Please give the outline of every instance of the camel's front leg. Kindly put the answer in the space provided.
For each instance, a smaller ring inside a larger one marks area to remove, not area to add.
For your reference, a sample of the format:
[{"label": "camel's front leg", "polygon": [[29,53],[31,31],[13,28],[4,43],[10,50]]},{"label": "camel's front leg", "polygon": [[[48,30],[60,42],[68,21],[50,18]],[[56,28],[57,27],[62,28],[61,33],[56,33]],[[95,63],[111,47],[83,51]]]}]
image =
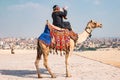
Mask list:
[{"label": "camel's front leg", "polygon": [[46,69],[47,69],[50,74],[52,78],[56,78],[56,77],[51,71],[51,70],[48,65],[48,53],[50,52],[47,52],[47,49],[43,55],[44,59],[44,65]]},{"label": "camel's front leg", "polygon": [[69,58],[69,53],[67,53],[65,54],[65,58],[66,70],[66,77],[71,77],[71,75],[69,71],[69,62],[68,64]]}]

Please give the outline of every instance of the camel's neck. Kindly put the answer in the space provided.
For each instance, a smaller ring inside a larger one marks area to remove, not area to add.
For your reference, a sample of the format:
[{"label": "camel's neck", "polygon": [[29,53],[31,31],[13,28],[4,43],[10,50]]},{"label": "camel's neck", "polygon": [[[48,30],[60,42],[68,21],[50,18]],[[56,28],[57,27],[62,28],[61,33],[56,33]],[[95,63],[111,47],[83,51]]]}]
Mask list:
[{"label": "camel's neck", "polygon": [[78,39],[77,43],[81,43],[85,41],[91,34],[91,33],[93,30],[93,29],[87,26],[83,32],[79,34],[78,35]]}]

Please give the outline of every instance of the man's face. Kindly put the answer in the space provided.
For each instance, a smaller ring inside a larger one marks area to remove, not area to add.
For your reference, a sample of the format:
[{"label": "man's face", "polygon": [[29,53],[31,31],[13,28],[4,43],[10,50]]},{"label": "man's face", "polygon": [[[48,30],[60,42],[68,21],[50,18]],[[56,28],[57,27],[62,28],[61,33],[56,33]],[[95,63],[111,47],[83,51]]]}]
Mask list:
[{"label": "man's face", "polygon": [[60,10],[60,7],[58,6],[57,5],[56,10]]}]

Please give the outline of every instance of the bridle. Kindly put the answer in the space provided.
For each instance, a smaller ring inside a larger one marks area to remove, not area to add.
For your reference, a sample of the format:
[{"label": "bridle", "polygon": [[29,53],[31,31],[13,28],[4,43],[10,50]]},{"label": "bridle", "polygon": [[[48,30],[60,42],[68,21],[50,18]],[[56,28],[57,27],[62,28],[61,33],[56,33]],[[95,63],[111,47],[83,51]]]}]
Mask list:
[{"label": "bridle", "polygon": [[91,33],[93,29],[91,27],[87,26],[85,29],[85,30],[89,35],[89,37],[91,37]]}]

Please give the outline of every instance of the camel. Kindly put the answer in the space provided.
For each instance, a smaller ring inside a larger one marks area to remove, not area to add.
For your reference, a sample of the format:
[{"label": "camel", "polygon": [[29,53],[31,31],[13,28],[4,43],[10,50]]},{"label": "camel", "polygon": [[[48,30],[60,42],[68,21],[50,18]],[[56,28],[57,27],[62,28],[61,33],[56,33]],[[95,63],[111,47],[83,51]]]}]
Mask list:
[{"label": "camel", "polygon": [[[38,39],[37,53],[36,59],[35,62],[36,70],[38,77],[38,78],[42,78],[41,74],[39,70],[39,62],[41,58],[42,54],[43,56],[44,63],[43,64],[48,71],[51,76],[51,78],[56,78],[55,74],[53,73],[48,65],[48,57],[50,50],[50,46],[46,45],[42,42],[39,40]],[[81,43],[87,39],[91,34],[94,29],[97,28],[101,28],[102,26],[102,24],[94,21],[92,20],[90,20],[87,24],[86,28],[85,29],[82,33],[78,34],[78,38],[77,43]],[[73,39],[70,39],[70,51],[65,51],[65,58],[66,72],[66,77],[71,77],[72,76],[69,69],[69,63],[68,65],[69,61],[69,57],[72,53],[73,50],[75,46],[75,41],[74,43]],[[48,27],[50,25],[52,25],[53,28],[55,26],[53,25],[48,22],[47,23]],[[60,28],[56,27],[54,28],[58,28],[58,29]]]}]

